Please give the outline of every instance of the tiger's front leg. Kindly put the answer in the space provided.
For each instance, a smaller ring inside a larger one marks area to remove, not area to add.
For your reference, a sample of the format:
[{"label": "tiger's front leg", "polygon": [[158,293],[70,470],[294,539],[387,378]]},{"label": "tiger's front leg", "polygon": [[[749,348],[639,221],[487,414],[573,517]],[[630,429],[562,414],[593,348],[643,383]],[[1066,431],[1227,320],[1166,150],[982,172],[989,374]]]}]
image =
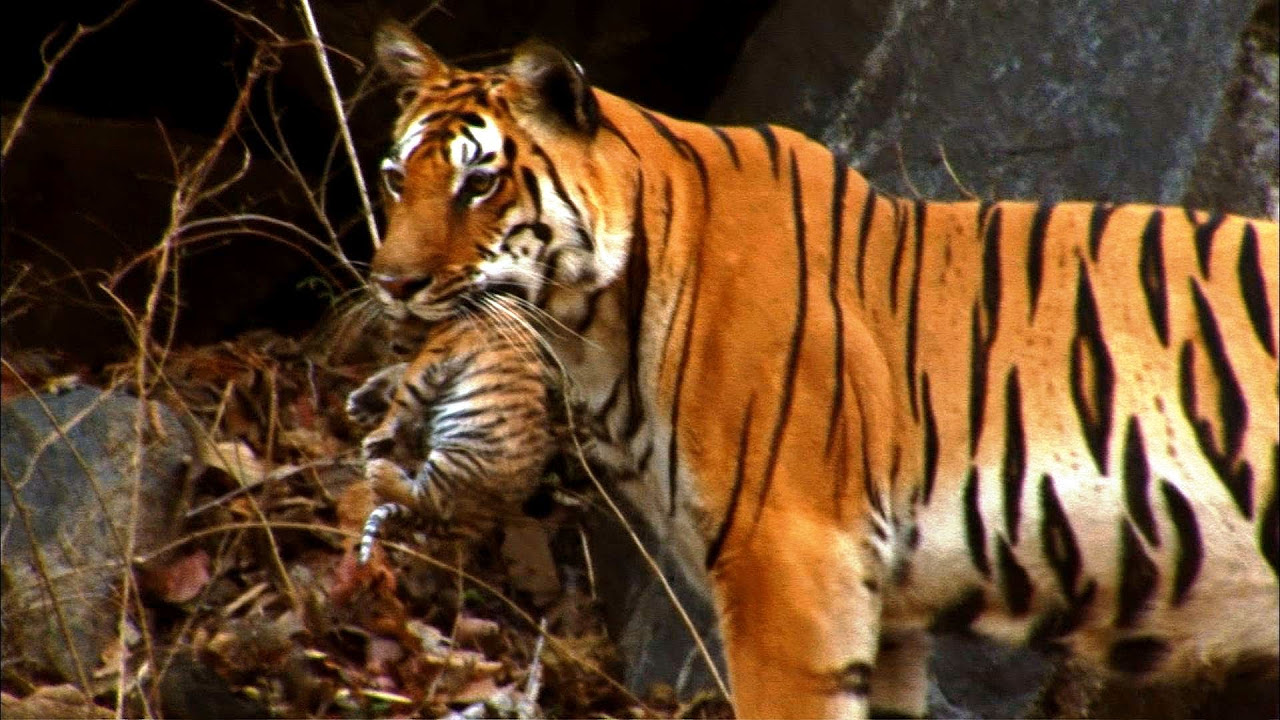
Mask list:
[{"label": "tiger's front leg", "polygon": [[874,559],[865,537],[837,526],[833,519],[766,509],[757,525],[734,531],[711,574],[718,602],[736,710],[740,718],[860,718],[868,716],[873,667],[877,659],[881,605],[882,569]]}]

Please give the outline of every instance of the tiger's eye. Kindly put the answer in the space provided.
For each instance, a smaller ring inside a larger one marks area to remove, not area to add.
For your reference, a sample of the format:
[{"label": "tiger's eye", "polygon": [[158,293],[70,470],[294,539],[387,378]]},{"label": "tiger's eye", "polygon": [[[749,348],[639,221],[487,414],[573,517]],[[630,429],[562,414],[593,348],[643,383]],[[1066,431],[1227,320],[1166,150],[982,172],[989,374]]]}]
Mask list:
[{"label": "tiger's eye", "polygon": [[384,187],[388,193],[398,200],[402,193],[404,181],[404,172],[397,167],[391,166],[384,166],[382,169],[382,176]]},{"label": "tiger's eye", "polygon": [[489,172],[473,172],[467,176],[464,180],[462,188],[462,194],[468,197],[477,197],[483,195],[488,192],[493,188],[496,181],[496,174]]}]

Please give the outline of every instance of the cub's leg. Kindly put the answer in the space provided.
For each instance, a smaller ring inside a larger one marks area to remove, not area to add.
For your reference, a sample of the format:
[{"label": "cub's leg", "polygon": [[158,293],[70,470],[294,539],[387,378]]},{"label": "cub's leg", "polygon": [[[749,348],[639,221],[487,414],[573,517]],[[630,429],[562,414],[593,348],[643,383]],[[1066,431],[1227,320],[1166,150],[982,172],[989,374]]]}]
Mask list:
[{"label": "cub's leg", "polygon": [[748,521],[733,531],[711,573],[718,600],[736,710],[739,718],[866,718],[877,652],[881,603],[878,592],[883,574],[867,543],[857,534],[839,529],[832,517],[814,518],[802,511],[789,516],[767,509],[753,529]]},{"label": "cub's leg", "polygon": [[883,630],[872,683],[870,700],[871,712],[874,717],[923,717],[927,714],[928,666],[932,648],[932,638],[925,630],[895,631]]},{"label": "cub's leg", "polygon": [[347,397],[345,409],[348,416],[354,423],[363,428],[370,428],[385,416],[391,405],[393,395],[403,376],[408,364],[401,362],[387,367],[370,376],[361,386],[351,392]]}]

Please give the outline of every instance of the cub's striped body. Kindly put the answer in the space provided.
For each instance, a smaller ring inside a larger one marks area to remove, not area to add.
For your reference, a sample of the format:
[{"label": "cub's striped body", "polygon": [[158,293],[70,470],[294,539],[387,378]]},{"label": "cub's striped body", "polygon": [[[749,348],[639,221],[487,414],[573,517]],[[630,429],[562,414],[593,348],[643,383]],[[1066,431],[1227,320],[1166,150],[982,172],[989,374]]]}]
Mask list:
[{"label": "cub's striped body", "polygon": [[719,128],[673,120],[588,86],[572,61],[543,46],[526,46],[503,68],[471,74],[446,65],[405,31],[390,27],[378,38],[382,63],[409,92],[385,171],[391,191],[388,232],[371,270],[390,314],[444,317],[476,295],[513,294],[575,331],[544,337],[567,369],[576,410],[595,428],[593,459],[665,489],[653,502],[692,513],[702,532],[726,647],[736,710],[742,716],[863,716],[870,710],[923,714],[930,629],[962,628],[1073,651],[1117,672],[1140,677],[1199,671],[1253,658],[1274,664],[1278,652],[1277,515],[1277,228],[1272,222],[1137,205],[914,202],[882,195],[821,145],[783,127]]},{"label": "cub's striped body", "polygon": [[[455,534],[482,533],[503,517],[519,511],[520,504],[532,494],[555,447],[549,404],[550,374],[530,330],[517,311],[501,299],[486,299],[478,303],[467,316],[440,321],[428,329],[425,340],[413,361],[392,365],[378,372],[348,396],[347,413],[358,425],[373,426],[362,442],[366,478],[380,503],[366,521],[359,552],[360,561],[366,563],[385,522],[415,517]],[[412,478],[401,466],[415,463],[420,467]]]}]

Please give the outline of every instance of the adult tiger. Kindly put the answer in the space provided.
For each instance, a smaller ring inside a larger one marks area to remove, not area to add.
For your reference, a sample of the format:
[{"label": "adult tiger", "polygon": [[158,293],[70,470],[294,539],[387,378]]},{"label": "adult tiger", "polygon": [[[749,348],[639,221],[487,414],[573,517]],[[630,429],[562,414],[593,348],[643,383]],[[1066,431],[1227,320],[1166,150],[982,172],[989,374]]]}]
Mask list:
[{"label": "adult tiger", "polygon": [[390,227],[371,264],[378,295],[392,316],[446,317],[484,293],[508,293],[545,311],[580,335],[546,334],[573,383],[577,408],[601,428],[594,453],[667,484],[665,503],[691,508],[705,537],[737,710],[741,716],[863,716],[870,710],[923,714],[930,627],[964,627],[1019,641],[1064,647],[1127,675],[1174,673],[1255,657],[1275,663],[1280,587],[1277,583],[1277,227],[1272,222],[1140,205],[915,202],[881,195],[823,146],[783,127],[721,128],[673,120],[588,86],[578,66],[544,44],[527,44],[504,67],[478,73],[452,68],[403,28],[388,25],[377,36],[379,60],[404,90],[393,150],[383,163]]}]

